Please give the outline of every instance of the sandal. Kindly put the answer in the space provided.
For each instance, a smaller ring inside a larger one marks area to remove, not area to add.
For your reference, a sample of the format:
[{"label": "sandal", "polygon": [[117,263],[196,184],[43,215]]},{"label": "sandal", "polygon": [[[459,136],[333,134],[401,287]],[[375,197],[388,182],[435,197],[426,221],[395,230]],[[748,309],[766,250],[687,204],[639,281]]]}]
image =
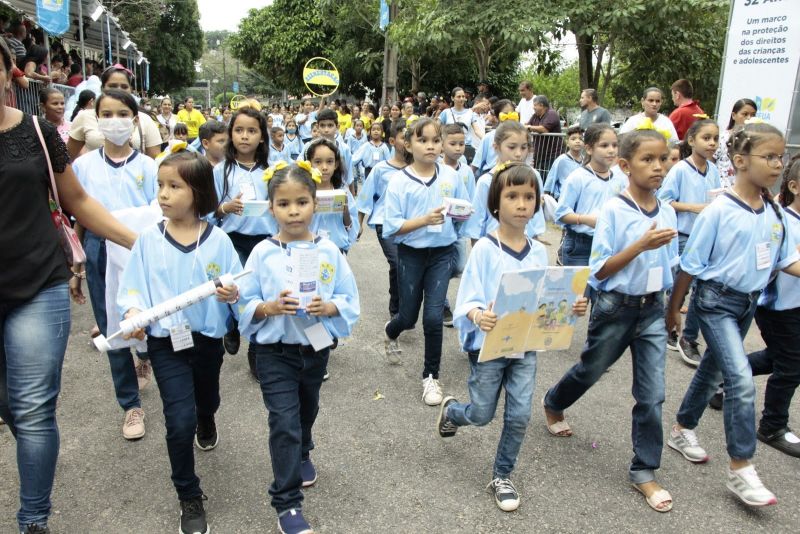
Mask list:
[{"label": "sandal", "polygon": [[549,411],[544,404],[544,399],[542,399],[542,405],[545,412],[545,420],[547,429],[553,436],[566,438],[567,437],[571,437],[573,434],[571,428],[568,423],[564,420],[557,421],[551,424],[547,422],[547,415],[554,412]]},{"label": "sandal", "polygon": [[[654,510],[660,513],[665,513],[671,511],[673,506],[673,501],[670,493],[662,488],[656,491],[648,497],[645,493],[643,489],[636,484],[632,486],[643,495],[645,496],[647,504]],[[669,504],[664,505],[665,503]]]}]

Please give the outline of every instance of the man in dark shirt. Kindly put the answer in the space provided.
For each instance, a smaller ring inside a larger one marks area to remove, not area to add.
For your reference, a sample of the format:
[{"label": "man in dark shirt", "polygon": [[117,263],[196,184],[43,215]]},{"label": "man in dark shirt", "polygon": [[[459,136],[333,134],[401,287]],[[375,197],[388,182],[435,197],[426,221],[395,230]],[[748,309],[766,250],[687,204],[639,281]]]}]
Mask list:
[{"label": "man in dark shirt", "polygon": [[561,133],[561,122],[558,112],[550,108],[549,101],[544,95],[538,95],[533,98],[534,113],[527,126],[533,137],[531,148],[534,166],[540,173],[543,183],[546,179],[547,173],[556,157],[562,153],[564,144],[561,136],[549,135],[542,135]]}]

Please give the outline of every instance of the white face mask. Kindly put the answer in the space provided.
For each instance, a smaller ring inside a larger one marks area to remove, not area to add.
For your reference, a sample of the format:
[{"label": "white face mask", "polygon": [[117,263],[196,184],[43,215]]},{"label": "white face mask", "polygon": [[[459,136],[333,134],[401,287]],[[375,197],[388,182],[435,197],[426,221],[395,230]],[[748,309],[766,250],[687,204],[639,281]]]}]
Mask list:
[{"label": "white face mask", "polygon": [[134,128],[133,118],[113,117],[115,118],[99,118],[98,121],[99,130],[107,140],[117,146],[123,146],[129,141],[133,132]]}]

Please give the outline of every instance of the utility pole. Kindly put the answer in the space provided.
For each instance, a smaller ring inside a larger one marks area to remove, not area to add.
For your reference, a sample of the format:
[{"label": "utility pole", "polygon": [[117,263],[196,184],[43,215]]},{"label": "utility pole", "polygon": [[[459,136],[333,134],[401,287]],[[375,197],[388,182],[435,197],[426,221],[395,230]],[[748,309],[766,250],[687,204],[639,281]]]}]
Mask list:
[{"label": "utility pole", "polygon": [[[220,46],[220,44],[222,49],[223,59],[223,104],[227,102],[227,92],[226,69],[226,59],[225,52],[224,43],[221,44],[220,40],[217,40],[217,45]],[[237,76],[238,78],[238,73]]]},{"label": "utility pole", "polygon": [[[388,29],[385,34],[385,40],[383,70],[382,105],[389,104],[397,100],[397,83],[398,61],[398,46],[390,41]],[[398,8],[397,0],[392,0],[389,8],[390,12],[390,22],[396,19]]]}]

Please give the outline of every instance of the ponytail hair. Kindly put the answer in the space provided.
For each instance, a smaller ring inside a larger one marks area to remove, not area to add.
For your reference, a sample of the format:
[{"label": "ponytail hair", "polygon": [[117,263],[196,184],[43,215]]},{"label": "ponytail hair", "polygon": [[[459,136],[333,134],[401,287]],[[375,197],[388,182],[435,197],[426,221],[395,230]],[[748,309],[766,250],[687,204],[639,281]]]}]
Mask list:
[{"label": "ponytail hair", "polygon": [[795,199],[795,195],[788,187],[790,182],[796,182],[800,183],[800,153],[793,156],[785,167],[780,190],[780,202],[782,206],[786,207],[792,204]]}]

